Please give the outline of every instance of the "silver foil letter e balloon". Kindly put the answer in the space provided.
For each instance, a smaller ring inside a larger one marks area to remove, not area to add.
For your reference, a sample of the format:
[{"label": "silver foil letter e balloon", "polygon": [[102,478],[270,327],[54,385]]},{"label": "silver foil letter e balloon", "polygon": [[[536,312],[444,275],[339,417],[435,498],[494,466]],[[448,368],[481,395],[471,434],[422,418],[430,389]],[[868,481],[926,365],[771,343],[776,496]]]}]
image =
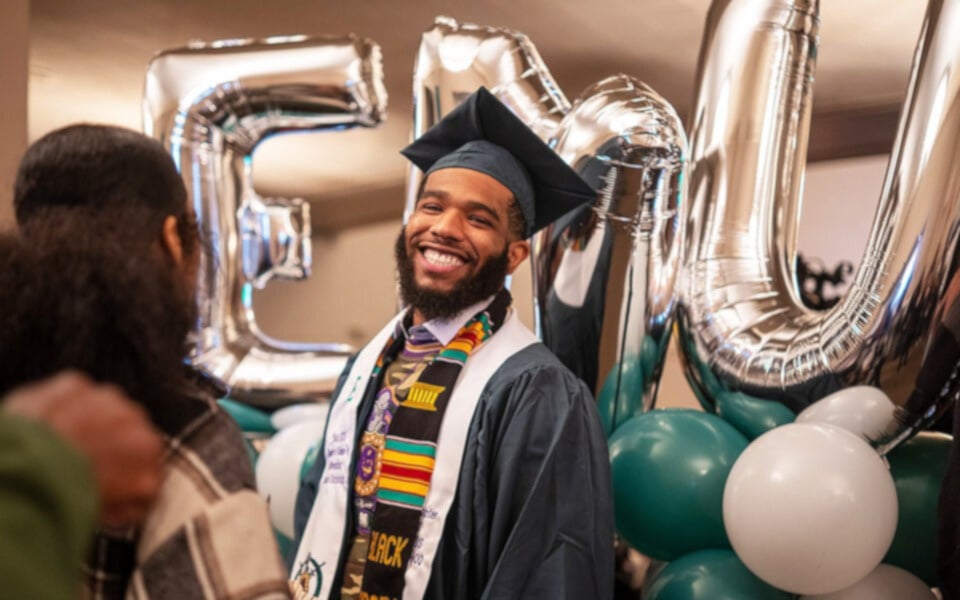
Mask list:
[{"label": "silver foil letter e balloon", "polygon": [[310,272],[310,207],[299,199],[261,198],[252,185],[252,154],[258,143],[270,136],[297,131],[336,131],[378,125],[385,116],[386,97],[379,45],[365,38],[297,37],[262,40],[228,40],[160,52],[150,63],[146,78],[143,106],[145,132],[161,141],[172,155],[184,179],[206,245],[199,274],[199,319],[192,337],[192,364],[229,385],[232,398],[266,407],[329,396],[351,348],[340,343],[296,344],[273,339],[258,328],[252,300],[254,287],[263,287],[273,277],[302,278]]}]

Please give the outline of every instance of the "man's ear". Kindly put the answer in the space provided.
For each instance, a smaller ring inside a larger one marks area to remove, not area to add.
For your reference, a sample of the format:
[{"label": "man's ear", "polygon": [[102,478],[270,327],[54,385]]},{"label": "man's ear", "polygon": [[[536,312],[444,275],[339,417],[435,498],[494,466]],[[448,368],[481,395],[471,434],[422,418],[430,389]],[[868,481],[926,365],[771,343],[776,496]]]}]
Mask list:
[{"label": "man's ear", "polygon": [[183,264],[183,246],[181,238],[178,231],[178,221],[176,217],[172,215],[168,215],[163,222],[160,241],[163,251],[173,260],[174,264],[179,265]]},{"label": "man's ear", "polygon": [[514,270],[530,255],[530,244],[528,240],[518,240],[520,241],[509,242],[507,248],[508,262],[508,266],[507,270],[508,274],[513,274]]}]

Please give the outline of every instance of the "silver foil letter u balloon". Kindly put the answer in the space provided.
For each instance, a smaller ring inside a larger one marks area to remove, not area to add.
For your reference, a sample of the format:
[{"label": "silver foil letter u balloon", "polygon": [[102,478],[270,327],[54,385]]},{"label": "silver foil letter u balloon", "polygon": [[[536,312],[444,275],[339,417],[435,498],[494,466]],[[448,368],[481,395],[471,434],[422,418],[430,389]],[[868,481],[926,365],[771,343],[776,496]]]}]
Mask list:
[{"label": "silver foil letter u balloon", "polygon": [[[608,406],[614,414],[604,415],[611,427],[632,414],[652,406],[673,321],[675,302],[674,286],[682,248],[685,187],[683,179],[687,148],[683,127],[673,108],[645,84],[625,75],[613,76],[592,86],[571,106],[527,37],[511,30],[460,23],[442,16],[423,34],[414,75],[414,137],[421,134],[481,85],[487,87],[550,145],[599,192],[595,205],[569,214],[534,237],[532,257],[537,328],[546,345],[595,391],[612,399]],[[409,214],[415,204],[420,175],[412,170],[406,208]]]},{"label": "silver foil letter u balloon", "polygon": [[269,338],[257,325],[252,301],[253,287],[263,287],[272,277],[303,278],[310,272],[310,206],[299,199],[261,198],[252,185],[252,154],[258,143],[270,136],[295,131],[339,131],[359,126],[374,127],[384,119],[386,99],[379,46],[370,40],[353,37],[300,37],[263,40],[228,40],[161,52],[150,63],[146,78],[143,106],[145,132],[161,141],[171,153],[185,181],[206,246],[199,271],[199,319],[193,337],[192,364],[229,385],[232,398],[261,406],[273,406],[330,395],[350,348],[340,343],[296,344]]},{"label": "silver foil letter u balloon", "polygon": [[891,447],[944,410],[947,396],[909,397],[928,341],[944,311],[945,291],[957,275],[956,251],[960,227],[960,88],[960,1],[931,0],[920,34],[898,132],[863,260],[849,291],[835,307],[825,312],[810,311],[801,304],[793,266],[802,178],[810,116],[812,79],[817,48],[818,4],[815,0],[716,0],[709,11],[701,53],[691,143],[689,252],[685,261],[679,320],[689,379],[708,406],[726,391],[741,391],[758,398],[781,401],[795,411],[839,388],[860,383],[880,386],[898,407],[886,433],[874,440],[882,451]]}]

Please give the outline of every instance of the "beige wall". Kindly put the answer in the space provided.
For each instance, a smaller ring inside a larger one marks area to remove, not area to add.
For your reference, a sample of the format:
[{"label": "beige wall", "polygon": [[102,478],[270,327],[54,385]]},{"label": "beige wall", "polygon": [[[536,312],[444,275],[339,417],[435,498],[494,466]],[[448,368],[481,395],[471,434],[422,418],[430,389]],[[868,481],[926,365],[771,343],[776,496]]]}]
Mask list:
[{"label": "beige wall", "polygon": [[[254,297],[259,323],[270,334],[287,340],[345,342],[361,346],[396,310],[392,249],[400,220],[350,229],[336,235],[316,239],[313,244],[314,270],[309,280],[301,282],[274,282]],[[887,157],[880,156],[812,164],[808,171],[798,244],[801,252],[821,259],[828,267],[844,259],[859,264],[878,199]],[[676,344],[670,344],[658,401],[661,406],[698,406],[683,376]],[[522,319],[530,325],[532,318],[529,263],[519,266],[512,288]]]},{"label": "beige wall", "polygon": [[280,339],[305,342],[344,342],[359,346],[372,336],[394,313],[397,305],[392,255],[393,242],[400,222],[389,222],[353,228],[337,234],[313,238],[313,268],[310,277],[303,281],[271,281],[264,290],[254,293],[254,304],[258,322],[265,332]]},{"label": "beige wall", "polygon": [[860,263],[879,198],[888,159],[887,155],[880,155],[816,163],[809,168],[804,188],[804,202],[798,239],[798,249],[800,253],[821,259],[826,266],[831,267],[844,260],[848,260],[856,266]]},{"label": "beige wall", "polygon": [[3,134],[0,140],[0,227],[9,225],[12,221],[12,187],[16,168],[27,142],[27,95],[29,0],[4,0],[0,5],[0,97],[0,130]]}]

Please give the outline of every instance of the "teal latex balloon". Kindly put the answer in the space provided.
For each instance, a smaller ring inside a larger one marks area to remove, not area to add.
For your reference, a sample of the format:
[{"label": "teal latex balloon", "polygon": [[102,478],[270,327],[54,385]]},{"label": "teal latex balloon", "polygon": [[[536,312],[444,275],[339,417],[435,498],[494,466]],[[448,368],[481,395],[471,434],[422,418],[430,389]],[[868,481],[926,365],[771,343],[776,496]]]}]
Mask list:
[{"label": "teal latex balloon", "polygon": [[293,540],[288,537],[276,529],[274,529],[275,538],[280,555],[285,559],[289,559],[292,561],[294,553],[296,549],[293,544]]},{"label": "teal latex balloon", "polygon": [[698,360],[699,353],[690,346],[690,339],[686,343],[686,347],[684,341],[687,336],[678,335],[678,340],[681,345],[680,359],[684,369],[684,373],[696,398],[705,412],[716,413],[715,399],[724,389],[708,366]]},{"label": "teal latex balloon", "polygon": [[772,429],[781,425],[793,422],[797,417],[789,408],[777,401],[759,399],[740,392],[720,392],[716,398],[716,411],[719,416],[732,425],[745,436],[748,440],[752,440]]},{"label": "teal latex balloon", "polygon": [[760,580],[747,569],[732,550],[715,549],[698,551],[684,556],[670,563],[645,585],[643,595],[644,600],[788,600],[795,597],[773,587]]},{"label": "teal latex balloon", "polygon": [[945,475],[952,438],[946,434],[931,432],[922,432],[887,454],[887,458],[896,488],[899,508],[898,513],[898,524],[893,542],[883,562],[907,570],[934,588],[939,584],[936,567],[937,547],[937,504],[941,483]]},{"label": "teal latex balloon", "polygon": [[[690,386],[698,402],[703,409],[705,411],[709,413],[715,413],[716,407],[714,402],[706,393],[696,386]],[[688,377],[688,383],[689,381],[689,375]]]},{"label": "teal latex balloon", "polygon": [[725,482],[733,464],[748,443],[742,434],[717,416],[693,410],[668,409],[652,411],[633,418],[615,431],[609,442],[614,492],[615,519],[618,532],[637,550],[655,559],[668,561],[697,550],[730,547],[722,519],[722,501]]},{"label": "teal latex balloon", "polygon": [[605,379],[598,397],[598,410],[600,415],[601,423],[608,438],[618,428],[631,418],[644,412],[643,399],[644,370],[641,361],[635,356],[620,363],[615,363]]},{"label": "teal latex balloon", "polygon": [[[649,382],[654,376],[656,367],[659,361],[659,357],[664,355],[657,343],[650,335],[644,337],[641,343],[641,358],[640,362],[642,373],[643,381]],[[664,351],[666,346],[669,342],[669,337],[664,336]]]},{"label": "teal latex balloon", "polygon": [[269,415],[264,412],[252,407],[228,398],[218,399],[218,404],[237,422],[241,430],[245,432],[259,433],[271,435],[276,432]]}]

